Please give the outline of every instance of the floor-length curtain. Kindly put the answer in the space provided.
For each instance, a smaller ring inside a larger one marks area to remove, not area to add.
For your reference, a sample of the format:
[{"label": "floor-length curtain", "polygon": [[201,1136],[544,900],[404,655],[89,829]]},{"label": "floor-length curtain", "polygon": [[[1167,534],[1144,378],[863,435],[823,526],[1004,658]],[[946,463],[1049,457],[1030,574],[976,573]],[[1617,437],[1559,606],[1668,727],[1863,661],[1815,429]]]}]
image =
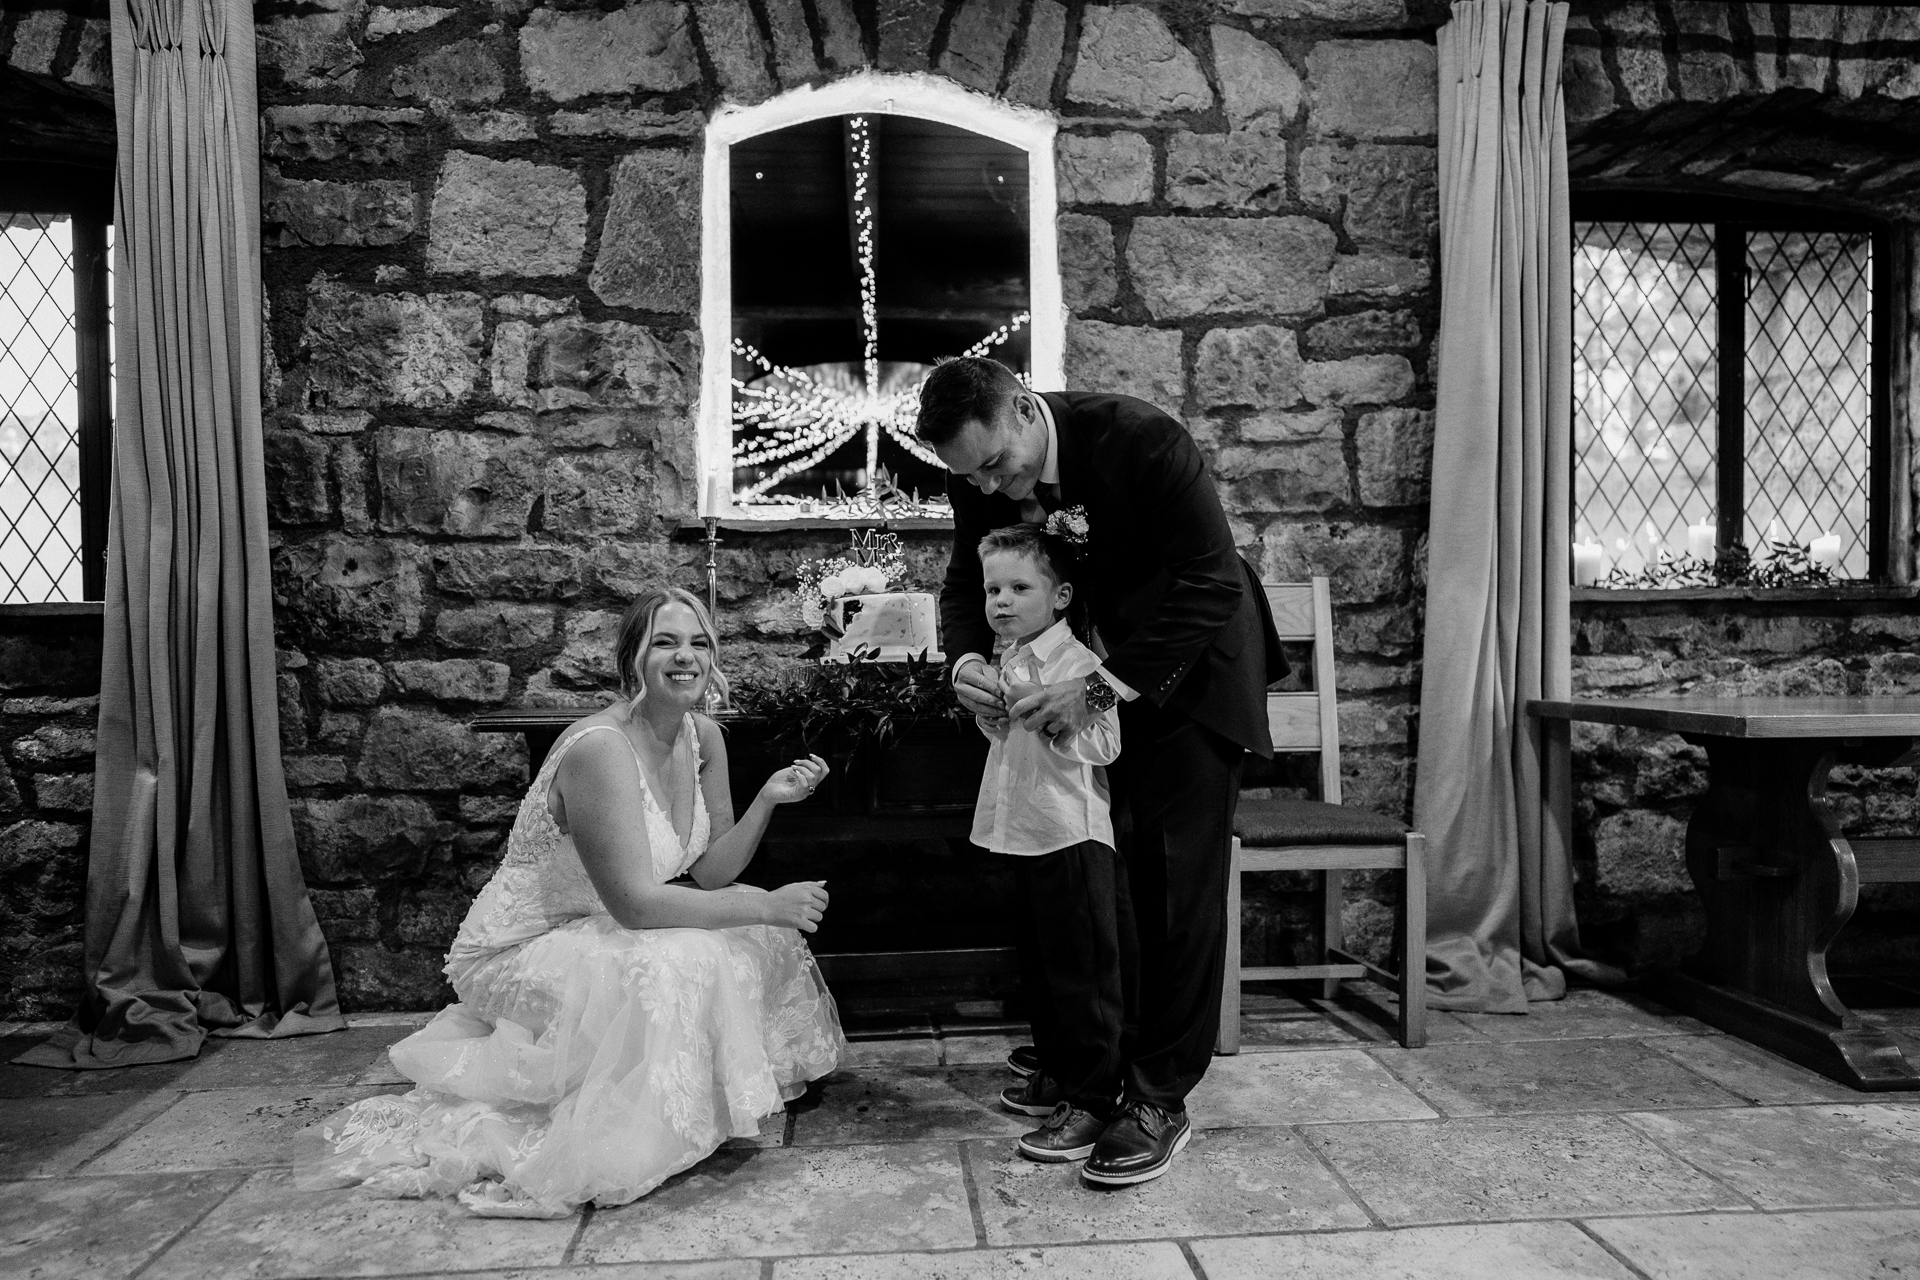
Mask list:
[{"label": "floor-length curtain", "polygon": [[1549,777],[1564,778],[1565,738],[1546,743],[1523,708],[1530,698],[1566,698],[1570,684],[1568,526],[1571,389],[1571,267],[1560,61],[1568,5],[1537,0],[1457,0],[1438,38],[1442,294],[1416,812],[1430,852],[1428,978],[1435,1008],[1524,1013],[1527,1001],[1564,995],[1567,967],[1603,982],[1615,975],[1580,956],[1564,827],[1549,820],[1550,806],[1568,804],[1563,785],[1543,797],[1543,748]]},{"label": "floor-length curtain", "polygon": [[249,1036],[301,1034],[341,1027],[330,960],[299,871],[279,753],[261,430],[261,293],[253,26],[247,0],[111,0],[118,145],[115,265],[117,384],[95,799],[87,890],[84,1003],[71,1025],[25,1059],[46,1065],[102,1067],[193,1057],[207,1033]]}]

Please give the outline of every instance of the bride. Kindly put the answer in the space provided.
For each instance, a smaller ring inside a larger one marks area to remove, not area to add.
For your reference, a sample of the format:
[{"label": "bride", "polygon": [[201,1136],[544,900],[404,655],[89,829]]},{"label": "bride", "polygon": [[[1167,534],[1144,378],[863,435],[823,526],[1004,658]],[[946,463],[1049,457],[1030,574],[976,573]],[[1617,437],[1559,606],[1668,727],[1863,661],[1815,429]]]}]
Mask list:
[{"label": "bride", "polygon": [[629,1202],[712,1153],[727,1137],[756,1135],[759,1121],[834,1069],[844,1045],[835,1006],[800,933],[814,931],[828,901],[823,882],[796,882],[771,892],[733,884],[756,851],[775,806],[805,798],[826,775],[826,763],[813,755],[773,774],[739,821],[733,819],[725,743],[715,722],[694,712],[710,684],[723,689],[712,623],[697,598],[677,588],[643,594],[625,613],[614,652],[624,700],[578,722],[557,742],[520,807],[502,863],[465,917],[444,967],[460,1000],[389,1051],[393,1062],[417,1086],[406,1095],[362,1100],[309,1131],[325,1148],[301,1167],[307,1188],[355,1185],[384,1196],[456,1195],[473,1212],[489,1216],[562,1217],[589,1200],[604,1207]]}]

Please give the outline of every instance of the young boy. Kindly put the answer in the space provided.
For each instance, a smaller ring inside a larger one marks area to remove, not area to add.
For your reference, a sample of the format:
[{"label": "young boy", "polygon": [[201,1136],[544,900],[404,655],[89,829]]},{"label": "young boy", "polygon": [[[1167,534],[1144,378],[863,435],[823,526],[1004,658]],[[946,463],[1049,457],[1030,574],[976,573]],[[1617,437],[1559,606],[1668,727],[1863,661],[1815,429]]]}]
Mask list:
[{"label": "young boy", "polygon": [[[1049,1117],[1043,1127],[1020,1138],[1020,1154],[1042,1162],[1086,1159],[1107,1124],[1120,1092],[1123,1007],[1116,916],[1119,880],[1105,769],[1121,751],[1117,712],[1108,708],[1077,733],[1051,738],[1007,718],[977,719],[991,741],[970,839],[992,852],[1015,856],[1029,934],[1023,957],[1040,1070],[1002,1094],[1003,1105],[1019,1113]],[[1065,564],[1071,550],[1032,523],[994,529],[979,543],[988,622],[1005,644],[997,675],[1009,710],[1040,687],[1088,675],[1099,663],[1094,653],[1075,638],[1064,616],[1074,595]]]}]

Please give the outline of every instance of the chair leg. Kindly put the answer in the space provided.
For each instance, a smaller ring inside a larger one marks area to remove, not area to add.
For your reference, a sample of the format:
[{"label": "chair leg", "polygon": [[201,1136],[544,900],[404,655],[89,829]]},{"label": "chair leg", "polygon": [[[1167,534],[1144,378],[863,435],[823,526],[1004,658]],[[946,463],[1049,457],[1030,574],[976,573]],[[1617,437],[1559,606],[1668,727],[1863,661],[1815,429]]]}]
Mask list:
[{"label": "chair leg", "polygon": [[[1321,938],[1320,956],[1316,963],[1329,963],[1328,949],[1345,949],[1343,913],[1344,899],[1344,872],[1337,870],[1318,871],[1321,920],[1320,930]],[[1322,998],[1332,1000],[1338,993],[1341,979],[1336,978],[1322,979]]]},{"label": "chair leg", "polygon": [[1220,1019],[1215,1048],[1216,1053],[1230,1055],[1240,1052],[1241,974],[1242,927],[1241,922],[1241,841],[1236,837],[1231,841],[1226,890],[1226,930],[1224,976],[1220,1000]]},{"label": "chair leg", "polygon": [[1404,921],[1400,970],[1400,988],[1399,1041],[1406,1048],[1422,1047],[1427,1043],[1425,960],[1427,933],[1427,890],[1423,835],[1411,832],[1406,838],[1406,865],[1402,877],[1402,917]]}]

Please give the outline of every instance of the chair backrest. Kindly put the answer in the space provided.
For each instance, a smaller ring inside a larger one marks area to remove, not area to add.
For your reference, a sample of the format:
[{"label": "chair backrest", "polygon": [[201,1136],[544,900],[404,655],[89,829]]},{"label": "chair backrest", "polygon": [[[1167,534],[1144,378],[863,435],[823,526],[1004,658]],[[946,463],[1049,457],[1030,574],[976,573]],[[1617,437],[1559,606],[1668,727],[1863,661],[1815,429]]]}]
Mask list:
[{"label": "chair backrest", "polygon": [[1329,579],[1317,576],[1305,583],[1264,584],[1279,637],[1283,642],[1310,643],[1310,689],[1297,692],[1270,692],[1266,695],[1269,727],[1276,752],[1313,752],[1318,754],[1322,800],[1341,804],[1338,727]]}]

